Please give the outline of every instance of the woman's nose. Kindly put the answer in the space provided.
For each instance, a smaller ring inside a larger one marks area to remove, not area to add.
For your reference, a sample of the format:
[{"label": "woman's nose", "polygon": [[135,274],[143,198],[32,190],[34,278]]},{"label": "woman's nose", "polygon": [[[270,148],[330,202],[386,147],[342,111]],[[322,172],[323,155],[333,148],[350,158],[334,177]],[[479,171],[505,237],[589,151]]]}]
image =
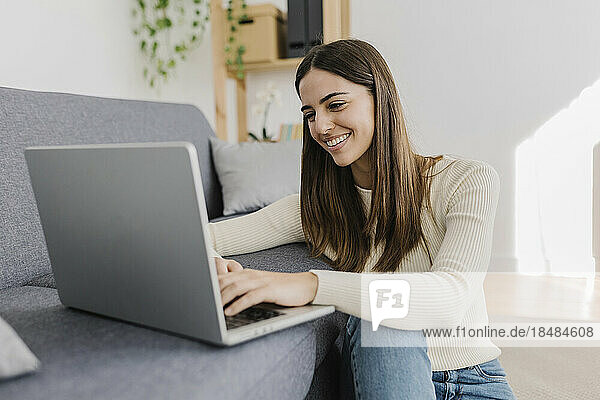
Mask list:
[{"label": "woman's nose", "polygon": [[331,119],[325,116],[320,116],[322,117],[317,117],[315,121],[316,132],[320,135],[324,135],[327,131],[332,130],[334,126],[335,125]]}]

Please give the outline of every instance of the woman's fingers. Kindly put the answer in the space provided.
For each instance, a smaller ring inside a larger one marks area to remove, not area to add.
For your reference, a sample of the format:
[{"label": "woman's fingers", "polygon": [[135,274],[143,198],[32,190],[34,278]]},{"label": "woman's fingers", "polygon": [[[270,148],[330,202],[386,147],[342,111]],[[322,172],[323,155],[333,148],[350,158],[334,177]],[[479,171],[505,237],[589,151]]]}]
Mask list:
[{"label": "woman's fingers", "polygon": [[225,274],[229,272],[237,272],[243,270],[241,264],[234,260],[229,260],[221,258],[215,257],[215,263],[218,275]]},{"label": "woman's fingers", "polygon": [[216,271],[217,269],[217,274],[219,275],[223,274],[227,272],[227,264],[226,260],[222,259],[223,258],[214,257],[215,261]]},{"label": "woman's fingers", "polygon": [[250,291],[237,300],[233,302],[230,306],[226,308],[224,312],[226,316],[234,315],[250,307],[263,302],[266,297],[267,291],[266,287],[262,287]]},{"label": "woman's fingers", "polygon": [[262,286],[262,282],[256,279],[252,280],[253,279],[247,280],[239,279],[221,289],[222,303],[224,306],[234,299]]},{"label": "woman's fingers", "polygon": [[234,282],[241,280],[249,280],[256,279],[260,277],[260,271],[249,269],[242,269],[244,270],[231,272],[224,274],[219,275],[218,277],[220,289],[222,291],[228,286]]},{"label": "woman's fingers", "polygon": [[242,271],[243,269],[243,268],[240,263],[234,260],[227,260],[229,261],[227,265],[228,266],[228,270],[229,272],[233,272]]}]

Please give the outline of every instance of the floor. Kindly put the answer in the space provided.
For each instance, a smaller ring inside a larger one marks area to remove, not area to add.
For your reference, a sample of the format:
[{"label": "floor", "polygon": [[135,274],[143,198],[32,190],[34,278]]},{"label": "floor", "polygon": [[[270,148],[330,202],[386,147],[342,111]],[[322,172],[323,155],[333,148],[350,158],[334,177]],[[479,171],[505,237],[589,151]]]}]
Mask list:
[{"label": "floor", "polygon": [[490,316],[561,320],[600,322],[600,276],[591,279],[566,277],[525,275],[514,273],[490,273],[486,275],[484,286],[488,315]]},{"label": "floor", "polygon": [[[488,273],[484,285],[490,325],[494,327],[494,322],[518,322],[520,327],[532,322],[543,324],[543,320],[561,323],[572,322],[582,326],[592,323],[600,323],[600,278],[587,279],[550,276],[530,276],[511,273]],[[497,344],[502,350],[500,361],[506,371],[509,382],[518,398],[530,400],[572,399],[583,400],[600,399],[600,339],[581,346],[573,342],[563,342],[559,345],[550,345],[547,341],[544,346],[529,346],[514,342],[505,345]]]}]

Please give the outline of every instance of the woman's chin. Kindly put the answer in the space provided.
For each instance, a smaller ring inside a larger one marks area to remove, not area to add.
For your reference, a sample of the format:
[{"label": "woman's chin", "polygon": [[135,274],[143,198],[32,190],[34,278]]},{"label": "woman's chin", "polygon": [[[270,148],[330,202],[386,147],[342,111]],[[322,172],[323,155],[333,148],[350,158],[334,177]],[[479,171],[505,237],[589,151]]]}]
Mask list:
[{"label": "woman's chin", "polygon": [[348,157],[347,157],[343,155],[339,155],[335,154],[337,155],[332,155],[332,157],[337,166],[341,167],[345,167],[351,164],[353,160],[349,160]]}]

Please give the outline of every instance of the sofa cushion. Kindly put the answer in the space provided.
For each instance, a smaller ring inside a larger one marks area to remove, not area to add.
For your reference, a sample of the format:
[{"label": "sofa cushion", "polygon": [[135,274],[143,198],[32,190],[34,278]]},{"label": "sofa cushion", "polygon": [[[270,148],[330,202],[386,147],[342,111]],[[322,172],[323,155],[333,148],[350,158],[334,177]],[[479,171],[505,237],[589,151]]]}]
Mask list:
[{"label": "sofa cushion", "polygon": [[216,222],[233,218],[251,213],[252,212],[243,212],[245,213],[240,213],[229,215],[220,216],[210,220],[209,222]]},{"label": "sofa cushion", "polygon": [[39,368],[39,361],[10,325],[0,318],[0,382],[4,379],[12,378],[24,374],[32,372]]},{"label": "sofa cushion", "polygon": [[[324,261],[309,258],[308,249],[305,243],[293,243],[257,252],[225,257],[238,261],[243,267],[264,270],[280,272],[303,272],[313,269],[332,269]],[[335,341],[348,318],[347,314],[336,312],[309,323],[315,332],[316,340],[316,366],[320,365]],[[31,280],[27,285],[55,288],[55,282],[52,274],[46,274]]]},{"label": "sofa cushion", "polygon": [[290,194],[299,193],[300,187],[300,173],[302,146],[302,140],[296,140],[272,143],[266,142],[245,142],[233,144],[211,136],[210,143],[214,162],[219,181],[222,187],[223,205],[223,215],[229,215],[244,212],[255,211],[276,201]]},{"label": "sofa cushion", "polygon": [[230,348],[222,348],[159,331],[61,306],[56,290],[30,286],[0,290],[0,312],[41,360],[42,366],[39,372],[0,383],[0,398],[47,399],[162,399],[169,398],[186,399],[209,398],[235,399],[248,398],[303,398],[308,391],[313,373],[315,357],[315,335],[309,324],[303,324]]},{"label": "sofa cushion", "polygon": [[0,181],[0,274],[0,289],[20,285],[41,274],[50,272],[50,265],[38,213],[30,183],[23,151],[28,146],[132,142],[185,141],[193,143],[197,149],[209,219],[222,215],[222,204],[221,189],[213,167],[208,138],[215,134],[200,110],[191,105],[112,99],[69,94],[37,92],[0,87]]}]

